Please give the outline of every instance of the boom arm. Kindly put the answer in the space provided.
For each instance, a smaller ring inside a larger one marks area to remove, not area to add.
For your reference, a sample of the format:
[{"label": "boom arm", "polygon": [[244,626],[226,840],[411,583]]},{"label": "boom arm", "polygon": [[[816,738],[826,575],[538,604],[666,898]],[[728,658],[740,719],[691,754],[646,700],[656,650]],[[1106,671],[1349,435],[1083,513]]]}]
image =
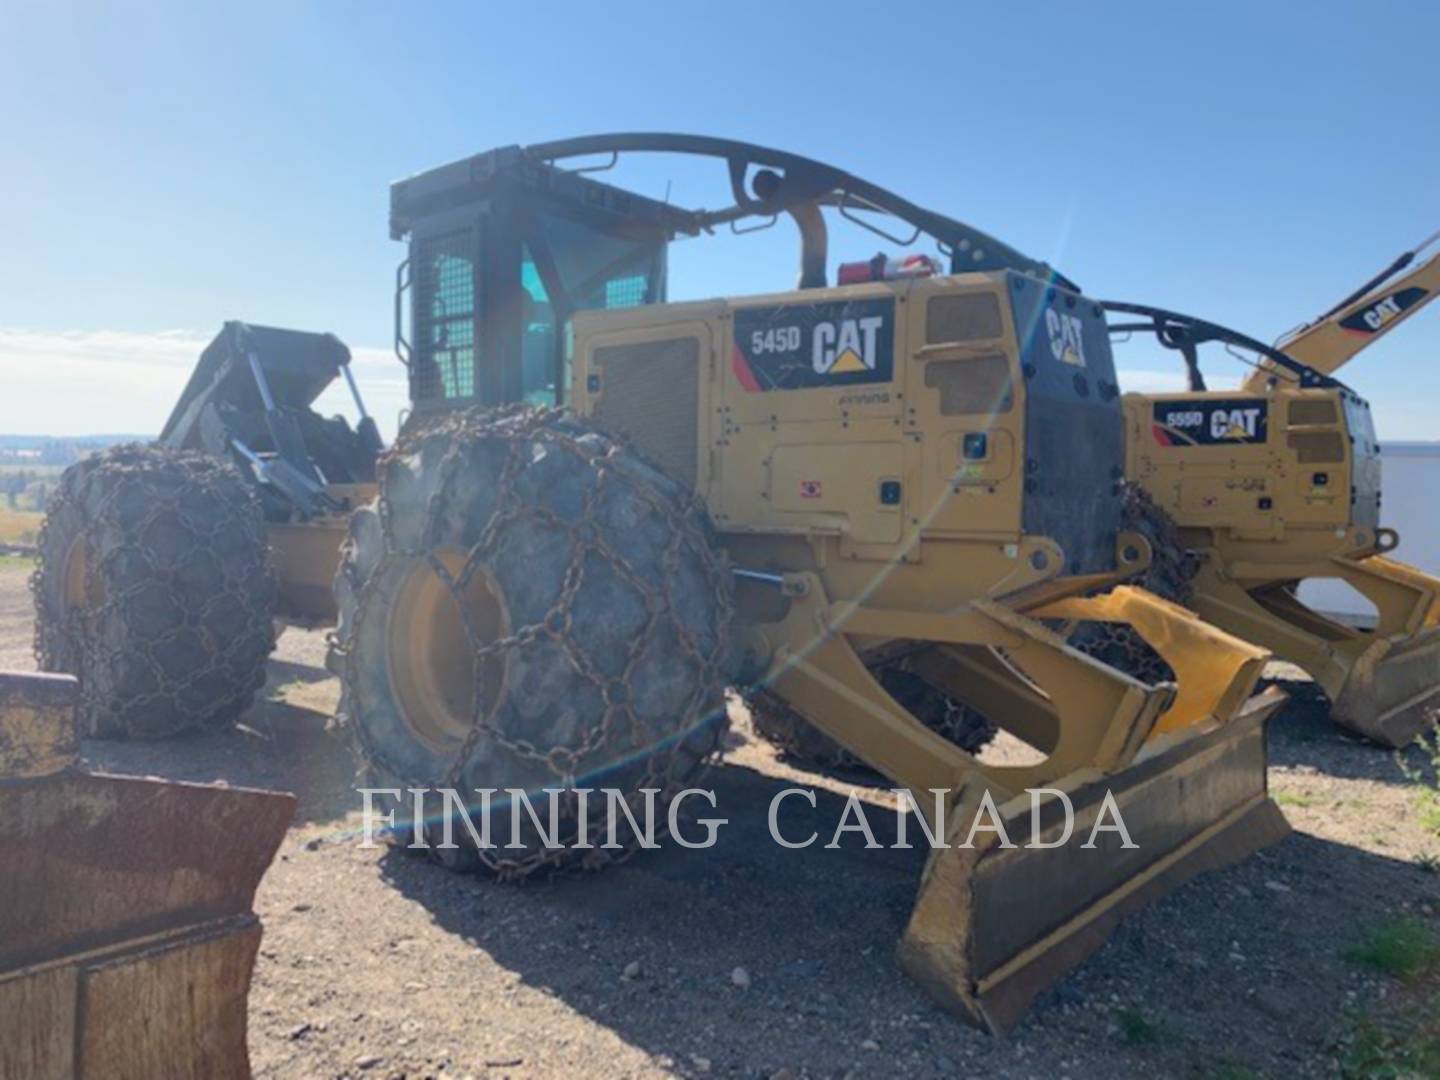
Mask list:
[{"label": "boom arm", "polygon": [[[1393,264],[1322,316],[1282,339],[1277,345],[1284,353],[1324,374],[1332,374],[1362,350],[1424,307],[1440,293],[1440,253],[1413,267],[1417,256],[1440,237],[1438,231],[1412,250],[1401,255]],[[1242,388],[1248,392],[1263,393],[1268,381],[1275,376],[1274,364],[1264,358],[1259,366],[1246,380]]]}]

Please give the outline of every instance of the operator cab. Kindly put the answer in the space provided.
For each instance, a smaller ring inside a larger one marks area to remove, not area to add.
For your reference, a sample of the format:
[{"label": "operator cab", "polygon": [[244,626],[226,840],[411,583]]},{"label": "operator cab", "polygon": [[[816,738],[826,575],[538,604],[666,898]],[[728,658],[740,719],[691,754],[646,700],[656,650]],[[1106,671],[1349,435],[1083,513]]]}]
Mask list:
[{"label": "operator cab", "polygon": [[[883,256],[842,267],[838,284],[925,273],[1011,269],[1074,288],[1050,268],[959,222],[915,206],[881,188],[811,159],[732,141],[680,135],[612,135],[493,150],[407,178],[391,185],[391,238],[409,241],[409,255],[396,274],[396,351],[409,368],[411,398],[417,412],[468,404],[566,404],[571,362],[571,319],[578,310],[613,310],[666,302],[668,242],[729,227],[739,234],[787,214],[800,230],[800,289],[826,287],[827,230],[822,207],[905,247],[925,235],[935,239],[944,262],[926,255],[888,261]],[[690,210],[595,180],[629,152],[681,153],[721,159],[727,167],[732,204],[717,210]],[[884,231],[873,222],[889,217],[914,227],[909,239]],[[556,161],[598,158],[602,164],[565,170]]]}]

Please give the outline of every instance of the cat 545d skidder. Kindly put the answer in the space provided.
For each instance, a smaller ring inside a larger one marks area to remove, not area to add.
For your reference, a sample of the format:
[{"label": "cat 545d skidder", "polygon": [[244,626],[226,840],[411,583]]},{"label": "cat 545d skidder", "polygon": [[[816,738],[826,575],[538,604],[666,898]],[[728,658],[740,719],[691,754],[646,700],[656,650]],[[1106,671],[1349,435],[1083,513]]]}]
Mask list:
[{"label": "cat 545d skidder", "polygon": [[[1251,696],[1267,653],[1144,591],[1119,584],[1150,557],[1146,539],[1122,532],[1123,416],[1103,311],[1070,281],[975,229],[814,160],[736,142],[676,135],[617,135],[494,150],[397,182],[392,189],[391,235],[409,242],[397,289],[397,349],[407,366],[413,408],[371,485],[365,435],[321,428],[308,409],[347,355],[333,338],[230,324],[210,350],[165,430],[166,451],[123,451],[65,483],[47,532],[37,586],[43,656],[75,663],[107,696],[91,703],[111,726],[156,731],[233,710],[254,685],[271,612],[247,598],[215,516],[262,512],[212,472],[219,458],[240,464],[261,494],[279,586],[278,614],[323,620],[333,609],[319,589],[342,548],[332,665],[344,681],[342,708],[376,787],[437,788],[649,788],[669,800],[717,747],[727,683],[760,683],[843,746],[910,791],[930,825],[957,846],[987,795],[1017,837],[1032,826],[1026,788],[1051,787],[1067,794],[1075,817],[1069,842],[1061,799],[1045,801],[1039,827],[1052,848],[1007,847],[985,831],[974,844],[933,851],[900,953],[905,968],[943,1001],[978,1024],[1002,1031],[1027,1001],[1095,949],[1122,915],[1200,871],[1240,858],[1285,832],[1266,792],[1264,724],[1284,696]],[[799,226],[798,289],[772,294],[667,304],[667,247],[675,239],[788,215]],[[1033,764],[989,765],[927,727],[876,679],[884,665],[911,660],[909,671],[1036,749]],[[597,181],[594,170],[557,164],[683,152],[725,164],[731,199],[719,210],[686,209]],[[1133,626],[1176,673],[1174,682],[1146,684],[1073,649],[1050,626],[1088,620]],[[918,257],[846,266],[827,282],[826,216],[931,237],[949,265]],[[607,858],[566,844],[603,803],[566,796],[561,844],[437,852],[506,875]],[[1103,832],[1095,849],[1082,846],[1104,807],[1119,811],[1134,847]],[[454,807],[437,800],[423,809],[435,830]]]}]

